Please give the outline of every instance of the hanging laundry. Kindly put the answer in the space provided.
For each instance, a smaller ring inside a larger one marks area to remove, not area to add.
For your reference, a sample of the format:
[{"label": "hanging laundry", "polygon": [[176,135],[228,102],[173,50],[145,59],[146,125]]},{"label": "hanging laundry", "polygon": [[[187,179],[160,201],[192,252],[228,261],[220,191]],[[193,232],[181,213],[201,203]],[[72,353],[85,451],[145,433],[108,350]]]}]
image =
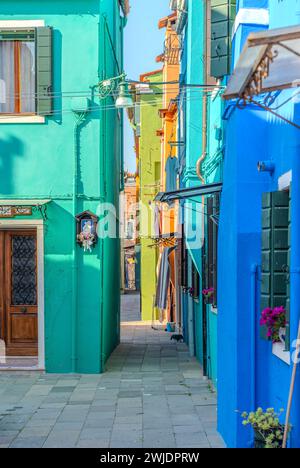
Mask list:
[{"label": "hanging laundry", "polygon": [[156,204],[154,208],[154,233],[155,237],[160,237],[161,233],[161,212],[160,207]]}]

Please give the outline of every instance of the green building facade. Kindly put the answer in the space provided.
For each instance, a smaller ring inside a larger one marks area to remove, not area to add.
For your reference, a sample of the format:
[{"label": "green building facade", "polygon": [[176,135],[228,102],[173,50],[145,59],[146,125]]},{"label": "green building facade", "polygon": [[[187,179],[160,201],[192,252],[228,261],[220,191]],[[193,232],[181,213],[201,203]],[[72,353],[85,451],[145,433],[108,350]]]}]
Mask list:
[{"label": "green building facade", "polygon": [[120,75],[122,68],[123,28],[126,22],[127,2],[115,0],[26,0],[0,0],[0,292],[0,331],[10,356],[36,356],[36,366],[49,372],[64,373],[72,372],[99,373],[104,370],[106,360],[119,341],[119,279],[120,257],[119,238],[100,238],[90,251],[86,251],[78,244],[76,216],[86,210],[96,215],[100,215],[99,205],[103,202],[111,202],[118,208],[119,191],[122,186],[122,148],[123,112],[114,109],[114,97],[100,98],[98,84],[101,80]]}]

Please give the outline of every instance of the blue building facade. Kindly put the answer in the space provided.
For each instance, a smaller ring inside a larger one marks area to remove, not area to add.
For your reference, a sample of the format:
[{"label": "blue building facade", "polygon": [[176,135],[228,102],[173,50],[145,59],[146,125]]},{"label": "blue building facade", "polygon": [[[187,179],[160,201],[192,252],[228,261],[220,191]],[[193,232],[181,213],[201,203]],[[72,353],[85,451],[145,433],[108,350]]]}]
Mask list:
[{"label": "blue building facade", "polygon": [[[299,158],[300,132],[296,128],[254,105],[248,105],[242,110],[232,101],[227,104],[223,117],[226,123],[226,145],[224,165],[224,179],[220,210],[218,274],[219,281],[218,300],[218,402],[219,430],[228,446],[235,448],[253,446],[253,432],[243,427],[240,412],[272,407],[278,411],[282,408],[286,410],[292,369],[293,342],[297,337],[299,318],[300,292],[300,230],[299,215],[300,185],[299,178],[300,162]],[[266,243],[265,235],[267,231],[271,256],[279,247],[271,243],[276,230],[276,213],[278,209],[289,214],[280,226],[281,231],[287,229],[289,251],[287,264],[277,273],[287,285],[289,308],[289,337],[285,347],[274,345],[263,338],[259,324],[266,284]],[[250,32],[299,24],[299,4],[296,0],[268,1],[240,0],[237,4],[237,14],[233,34],[233,66],[236,64],[246,39]],[[272,109],[280,109],[281,114],[293,121],[300,122],[298,99],[289,100],[295,90],[286,90],[258,97],[257,100],[267,102]],[[300,447],[299,398],[300,375],[297,375],[291,417],[292,430],[289,443],[291,447]],[[274,170],[270,172],[258,172],[258,161],[271,161]],[[278,199],[285,200],[283,205],[276,203]],[[275,220],[275,224],[269,225],[270,219]],[[264,215],[268,211],[269,219]]]}]

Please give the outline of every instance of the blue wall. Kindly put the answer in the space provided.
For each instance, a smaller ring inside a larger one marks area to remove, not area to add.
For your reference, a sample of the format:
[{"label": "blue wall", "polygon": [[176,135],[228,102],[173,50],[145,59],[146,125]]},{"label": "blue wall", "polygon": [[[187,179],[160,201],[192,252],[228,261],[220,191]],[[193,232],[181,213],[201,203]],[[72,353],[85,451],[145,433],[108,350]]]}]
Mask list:
[{"label": "blue wall", "polygon": [[[248,411],[258,407],[286,408],[292,368],[272,354],[272,344],[260,339],[259,332],[260,301],[259,294],[259,274],[253,283],[255,267],[261,264],[261,197],[263,192],[278,190],[278,178],[291,169],[293,174],[292,195],[291,310],[291,343],[296,338],[299,318],[300,294],[300,282],[299,273],[300,256],[299,247],[300,243],[299,204],[300,199],[299,168],[300,131],[265,112],[251,106],[243,110],[235,109],[232,113],[227,126],[226,151],[224,171],[224,186],[222,198],[219,246],[219,328],[218,332],[220,351],[218,357],[219,429],[229,447],[246,447],[252,445],[252,433],[241,426],[241,417],[236,411]],[[297,2],[279,2],[270,0],[270,28],[296,23],[297,17]],[[299,400],[299,375],[297,380],[291,420],[293,427],[291,438],[291,446],[300,447]],[[290,119],[300,122],[299,104],[291,101],[280,109],[281,113]],[[257,161],[271,158],[275,164],[275,174],[257,173]],[[274,107],[282,103],[290,96],[292,91],[281,92],[272,105]],[[244,36],[242,33],[235,37],[235,41],[242,41]],[[257,6],[257,2],[248,1],[246,6]],[[241,43],[236,42],[236,50],[240,50]]]}]

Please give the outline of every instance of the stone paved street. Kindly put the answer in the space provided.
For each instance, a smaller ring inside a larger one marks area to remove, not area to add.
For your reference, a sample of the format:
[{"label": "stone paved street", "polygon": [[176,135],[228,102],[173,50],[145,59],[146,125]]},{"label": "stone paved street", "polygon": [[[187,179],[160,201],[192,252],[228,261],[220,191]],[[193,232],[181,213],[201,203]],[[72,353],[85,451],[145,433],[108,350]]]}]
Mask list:
[{"label": "stone paved street", "polygon": [[107,372],[102,375],[47,375],[35,373],[0,372],[0,448],[11,447],[84,447],[107,448],[111,447],[182,448],[223,447],[223,443],[216,430],[217,407],[215,394],[211,392],[207,381],[203,379],[199,365],[194,358],[190,358],[185,344],[178,344],[170,341],[170,336],[158,323],[153,330],[150,323],[139,322],[139,295],[122,297],[122,342],[107,364]]}]

